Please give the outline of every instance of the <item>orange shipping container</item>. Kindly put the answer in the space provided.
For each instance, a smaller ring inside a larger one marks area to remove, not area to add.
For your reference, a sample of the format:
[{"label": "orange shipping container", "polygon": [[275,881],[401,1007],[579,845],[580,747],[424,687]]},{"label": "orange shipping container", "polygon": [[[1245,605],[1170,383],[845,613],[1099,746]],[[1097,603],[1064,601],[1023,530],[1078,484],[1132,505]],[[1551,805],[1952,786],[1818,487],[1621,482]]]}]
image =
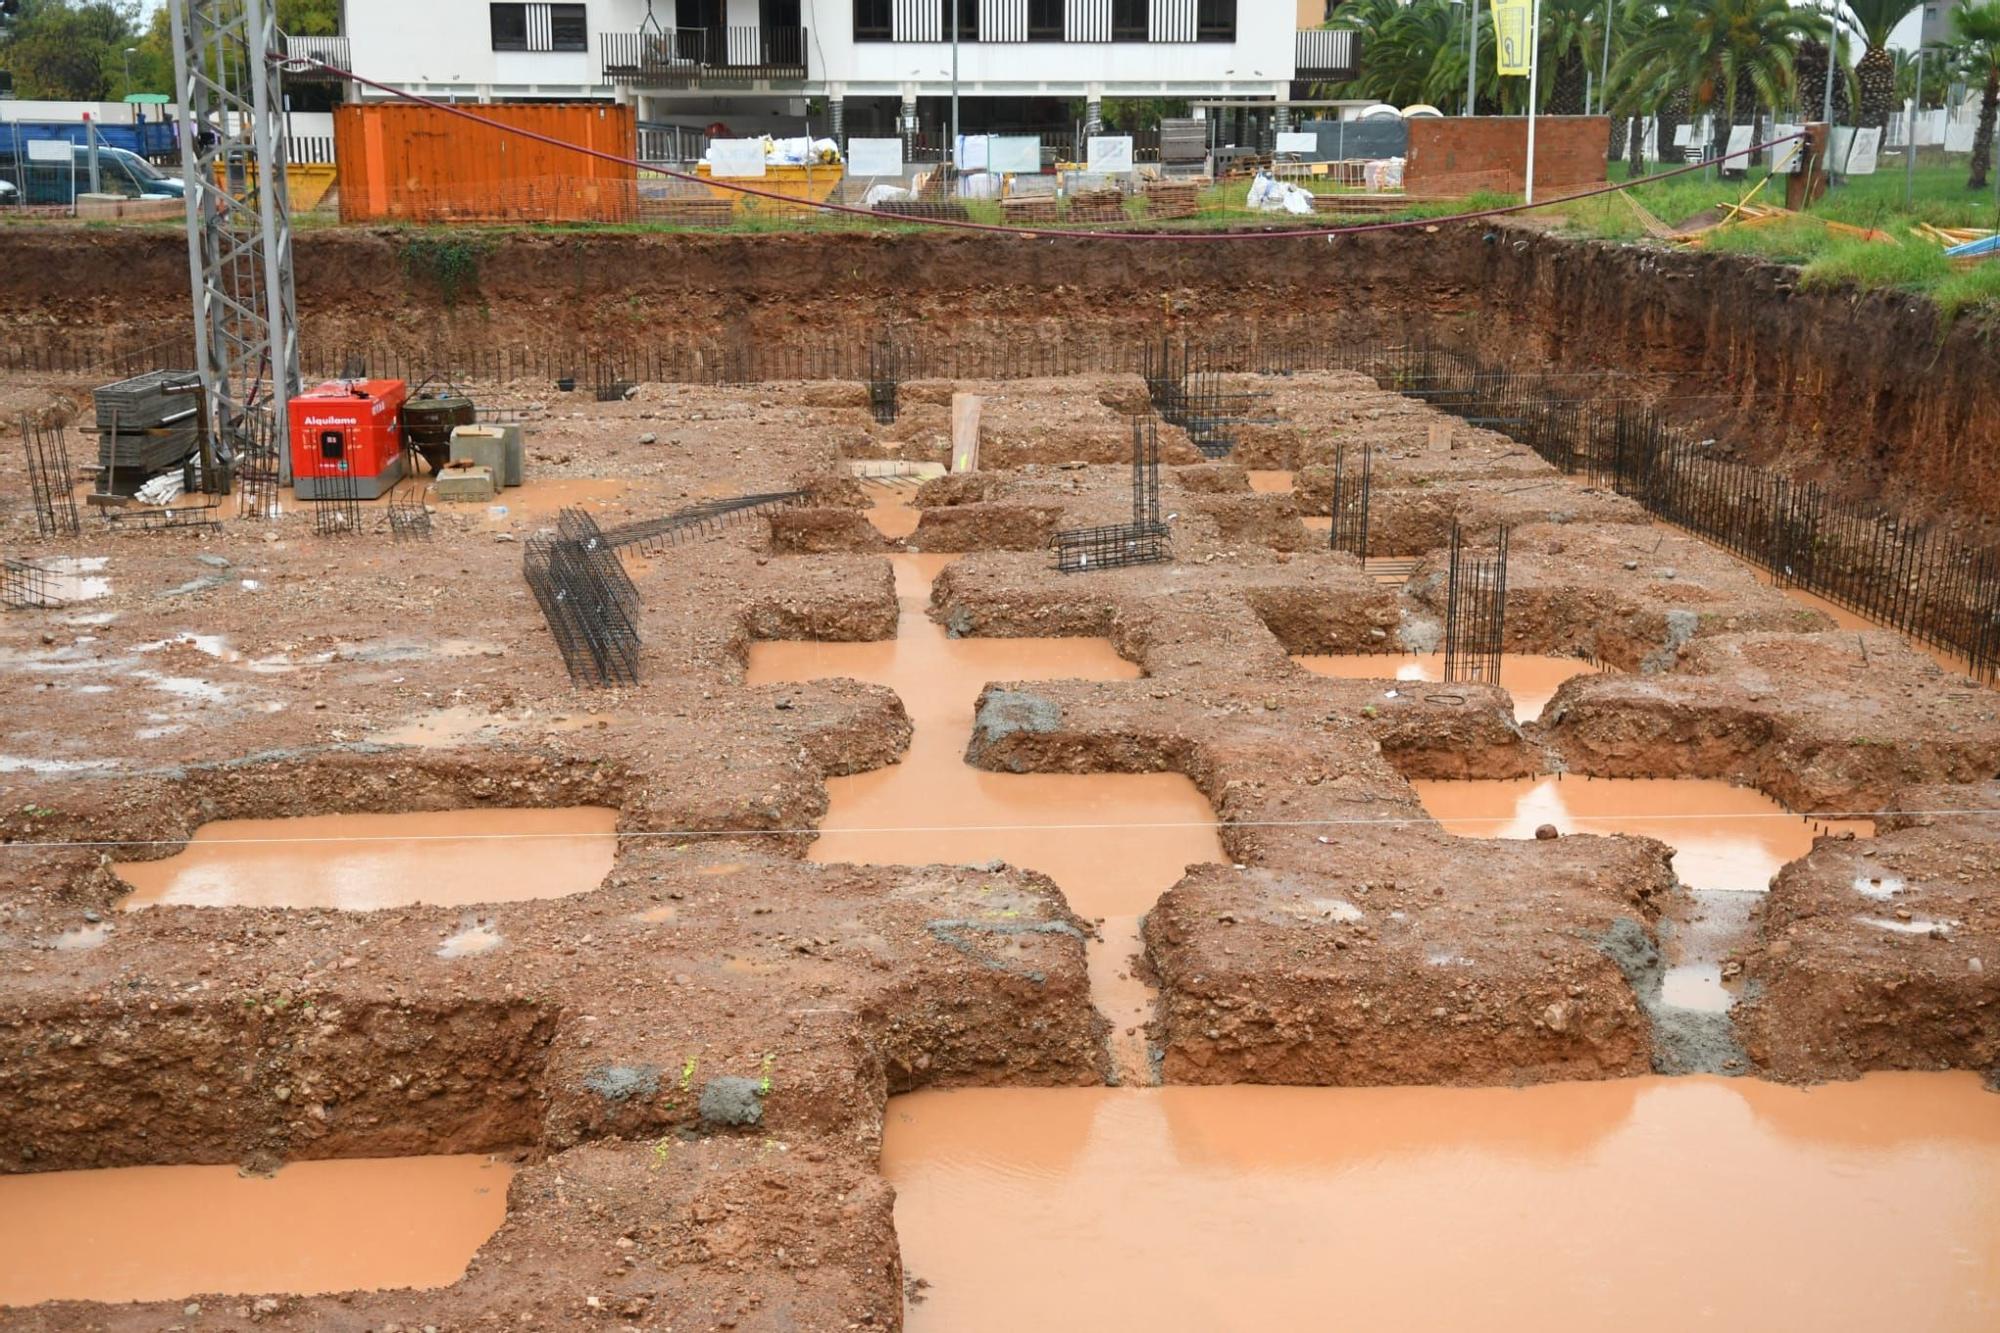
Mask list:
[{"label": "orange shipping container", "polygon": [[[616,221],[632,217],[636,210],[636,168],[479,124],[432,107],[400,103],[343,105],[333,113],[342,221]],[[464,108],[485,119],[628,160],[637,156],[635,109],[608,103],[562,104],[485,104]]]}]

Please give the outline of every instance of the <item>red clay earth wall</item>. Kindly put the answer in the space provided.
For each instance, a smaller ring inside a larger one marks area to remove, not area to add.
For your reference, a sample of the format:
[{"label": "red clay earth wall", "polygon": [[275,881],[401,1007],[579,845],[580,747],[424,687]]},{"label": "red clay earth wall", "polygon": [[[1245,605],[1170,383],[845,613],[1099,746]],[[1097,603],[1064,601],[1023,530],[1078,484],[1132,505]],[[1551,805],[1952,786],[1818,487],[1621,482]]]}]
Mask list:
[{"label": "red clay earth wall", "polygon": [[[1524,190],[1527,152],[1527,120],[1518,117],[1426,118],[1411,119],[1403,186],[1411,195],[1459,197],[1478,190],[1517,194]],[[1537,199],[1545,198],[1552,191],[1605,182],[1610,120],[1602,116],[1537,117],[1535,154]]]},{"label": "red clay earth wall", "polygon": [[[1521,229],[1475,223],[1326,239],[1160,243],[922,235],[461,234],[474,251],[473,273],[450,302],[407,256],[405,232],[356,229],[302,233],[296,240],[299,302],[308,346],[391,342],[407,348],[568,343],[613,349],[697,334],[735,352],[755,346],[809,349],[897,324],[935,343],[1121,347],[1164,315],[1176,329],[1247,337],[1277,325],[1312,328],[1339,342],[1425,332],[1469,342],[1489,360],[1621,372],[1604,392],[1659,397],[1664,412],[1736,447],[1739,457],[1809,475],[1835,475],[1860,493],[2000,518],[2000,350],[1984,324],[1961,318],[1943,333],[1929,303],[1896,293],[1799,292],[1796,269],[1751,260],[1564,240]],[[0,344],[90,341],[117,349],[186,335],[186,248],[177,229],[114,232],[20,226],[0,229]]]}]

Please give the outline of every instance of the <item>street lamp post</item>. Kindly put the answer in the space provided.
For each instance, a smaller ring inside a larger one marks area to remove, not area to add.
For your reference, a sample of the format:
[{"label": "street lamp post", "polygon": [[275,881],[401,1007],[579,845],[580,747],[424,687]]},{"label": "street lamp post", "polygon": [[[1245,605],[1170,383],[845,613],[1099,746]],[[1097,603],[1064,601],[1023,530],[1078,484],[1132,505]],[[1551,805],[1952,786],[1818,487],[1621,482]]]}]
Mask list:
[{"label": "street lamp post", "polygon": [[961,166],[958,154],[961,150],[959,107],[959,53],[961,0],[948,0],[952,19],[951,46],[951,103],[952,137],[951,157],[954,176],[961,174]]},{"label": "street lamp post", "polygon": [[[130,57],[136,53],[136,48],[127,47],[123,49],[122,55],[124,79],[124,93],[129,98],[133,91],[130,64]],[[132,114],[136,117],[136,104],[131,104],[133,108]]]},{"label": "street lamp post", "polygon": [[1541,0],[1534,0],[1528,36],[1530,49],[1530,84],[1527,114],[1527,123],[1524,203],[1534,204],[1534,194],[1536,155],[1536,139],[1539,50],[1539,23]]},{"label": "street lamp post", "polygon": [[1468,69],[1466,104],[1466,116],[1476,115],[1476,86],[1478,51],[1479,0],[1466,0],[1469,8]]},{"label": "street lamp post", "polygon": [[1823,121],[1828,127],[1826,142],[1826,159],[1821,168],[1828,178],[1832,178],[1834,161],[1832,123],[1833,119],[1833,94],[1838,26],[1836,21],[1837,9],[1830,1],[1827,14],[1829,26],[1826,54],[1826,74],[1823,97]]}]

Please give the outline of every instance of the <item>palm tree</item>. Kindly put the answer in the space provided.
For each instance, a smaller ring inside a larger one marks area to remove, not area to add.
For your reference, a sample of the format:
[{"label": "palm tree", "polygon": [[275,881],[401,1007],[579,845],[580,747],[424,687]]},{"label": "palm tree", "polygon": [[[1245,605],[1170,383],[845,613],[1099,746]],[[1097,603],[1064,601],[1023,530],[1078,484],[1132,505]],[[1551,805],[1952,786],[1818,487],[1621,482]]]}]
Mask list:
[{"label": "palm tree", "polygon": [[1795,49],[1805,37],[1824,32],[1824,20],[1783,0],[1691,0],[1666,13],[1645,5],[1635,12],[1640,24],[1613,78],[1664,100],[1676,87],[1688,88],[1694,107],[1714,115],[1717,151],[1724,151],[1740,100],[1747,97],[1752,105],[1784,105],[1790,94]]},{"label": "palm tree", "polygon": [[1548,82],[1544,94],[1544,111],[1551,115],[1582,115],[1585,109],[1585,92],[1603,40],[1603,0],[1543,0],[1539,59]]},{"label": "palm tree", "polygon": [[1842,24],[1859,37],[1865,45],[1865,53],[1855,67],[1855,74],[1860,90],[1860,127],[1884,128],[1895,103],[1896,71],[1895,61],[1886,44],[1891,33],[1919,4],[1922,0],[1846,0]]},{"label": "palm tree", "polygon": [[1973,71],[1984,75],[1984,88],[1979,119],[1972,149],[1968,188],[1982,191],[1986,186],[1995,133],[1996,110],[2000,108],[2000,0],[1987,0],[1983,4],[1972,6],[1962,5],[1952,13],[1954,26]]}]

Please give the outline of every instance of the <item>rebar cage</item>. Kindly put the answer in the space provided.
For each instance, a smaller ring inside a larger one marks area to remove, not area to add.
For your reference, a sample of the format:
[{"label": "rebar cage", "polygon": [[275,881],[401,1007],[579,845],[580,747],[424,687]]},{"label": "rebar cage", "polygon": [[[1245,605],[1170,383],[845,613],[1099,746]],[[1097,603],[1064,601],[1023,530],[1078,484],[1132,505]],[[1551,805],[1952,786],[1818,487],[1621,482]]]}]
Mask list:
[{"label": "rebar cage", "polygon": [[1168,529],[1161,517],[1159,463],[1158,417],[1134,417],[1131,421],[1132,449],[1132,520],[1128,523],[1067,530],[1056,533],[1053,541],[1059,573],[1075,573],[1163,562],[1172,558]]},{"label": "rebar cage", "polygon": [[1343,443],[1336,451],[1334,486],[1330,504],[1331,520],[1329,535],[1330,549],[1347,553],[1365,562],[1368,557],[1369,514],[1372,466],[1372,445],[1364,443],[1358,451],[1358,460],[1351,457],[1347,446]]},{"label": "rebar cage", "polygon": [[1459,525],[1454,523],[1450,538],[1443,675],[1445,681],[1499,685],[1503,653],[1509,531],[1501,526],[1493,547],[1483,554],[1469,550]]}]

